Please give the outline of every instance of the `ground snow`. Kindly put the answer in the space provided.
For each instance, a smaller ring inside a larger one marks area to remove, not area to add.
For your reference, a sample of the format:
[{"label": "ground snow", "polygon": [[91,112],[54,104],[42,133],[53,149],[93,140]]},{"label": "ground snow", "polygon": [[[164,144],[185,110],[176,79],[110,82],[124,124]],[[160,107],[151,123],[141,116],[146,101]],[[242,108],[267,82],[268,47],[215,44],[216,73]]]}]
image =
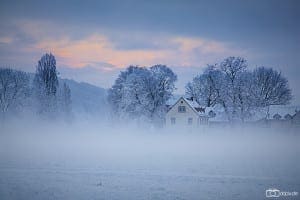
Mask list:
[{"label": "ground snow", "polygon": [[0,199],[132,199],[161,199],[165,200],[170,199],[265,199],[265,189],[276,188],[285,191],[299,191],[300,185],[299,136],[291,133],[278,134],[264,133],[241,132],[234,134],[228,134],[224,130],[216,133],[209,133],[189,134],[182,131],[178,134],[173,134],[166,131],[162,132],[154,131],[146,133],[142,131],[131,130],[121,131],[101,127],[87,129],[83,127],[63,128],[49,128],[37,131],[36,129],[27,129],[21,130],[9,127],[1,130],[0,138]]}]

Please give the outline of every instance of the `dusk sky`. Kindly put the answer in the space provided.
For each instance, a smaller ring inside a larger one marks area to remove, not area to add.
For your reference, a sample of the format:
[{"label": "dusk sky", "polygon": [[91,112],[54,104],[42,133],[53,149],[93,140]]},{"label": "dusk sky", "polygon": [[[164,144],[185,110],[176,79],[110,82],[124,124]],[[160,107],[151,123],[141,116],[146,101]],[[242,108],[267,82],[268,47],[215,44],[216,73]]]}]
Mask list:
[{"label": "dusk sky", "polygon": [[34,72],[38,60],[45,52],[52,52],[56,57],[58,70],[63,78],[73,78],[79,81],[84,81],[107,88],[112,85],[119,71],[130,65],[150,66],[156,64],[165,64],[171,67],[178,75],[177,93],[184,93],[184,85],[201,71],[208,64],[213,64],[221,61],[228,56],[241,56],[247,59],[250,68],[258,66],[272,67],[282,72],[289,80],[294,96],[293,104],[300,104],[300,77],[300,1],[292,0],[278,0],[212,1],[167,0],[153,1],[117,1],[113,0],[107,1],[28,1],[0,0],[0,67],[12,67],[28,71]]}]

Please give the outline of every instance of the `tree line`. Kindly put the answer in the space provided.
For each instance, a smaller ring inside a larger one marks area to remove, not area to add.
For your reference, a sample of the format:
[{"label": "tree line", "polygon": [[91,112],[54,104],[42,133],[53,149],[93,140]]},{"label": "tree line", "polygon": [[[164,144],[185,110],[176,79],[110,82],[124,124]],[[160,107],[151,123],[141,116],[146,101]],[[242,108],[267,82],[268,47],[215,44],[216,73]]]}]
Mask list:
[{"label": "tree line", "polygon": [[[272,105],[284,105],[290,103],[292,97],[292,93],[287,80],[281,73],[271,68],[263,67],[257,67],[251,70],[248,67],[247,61],[243,58],[239,57],[228,57],[221,62],[213,65],[207,65],[202,72],[195,76],[186,86],[185,96],[195,99],[202,107],[212,107],[217,105],[222,107],[226,116],[230,122],[248,120],[257,110],[267,108]],[[60,83],[57,70],[55,57],[51,54],[44,54],[38,62],[34,76],[24,72],[7,68],[0,68],[0,112],[1,118],[18,115],[26,112],[33,113],[42,118],[54,119],[62,115],[66,119],[70,119],[72,114],[71,90],[66,83]],[[130,66],[121,72],[110,89],[108,89],[107,100],[110,106],[111,116],[116,120],[120,120],[124,121],[131,120],[147,122],[157,125],[163,125],[165,115],[168,109],[167,104],[168,100],[173,96],[176,89],[175,84],[177,80],[177,76],[170,68],[165,65],[155,65],[150,67]]]},{"label": "tree line", "polygon": [[288,81],[281,73],[271,68],[262,67],[258,67],[253,70],[248,69],[247,61],[243,58],[239,57],[228,57],[221,63],[213,65],[208,65],[202,73],[193,78],[193,80],[186,85],[186,94],[189,96],[194,98],[200,105],[204,105],[206,107],[211,107],[217,105],[221,105],[227,117],[230,122],[237,121],[244,121],[252,116],[257,110],[268,107],[272,105],[284,105],[290,103],[292,96],[291,89],[289,88]]},{"label": "tree line", "polygon": [[[288,80],[279,72],[271,68],[259,67],[249,71],[247,62],[244,58],[238,57],[228,57],[220,63],[212,65],[208,65],[203,72],[195,76],[186,86],[186,96],[195,99],[202,107],[212,107],[218,105],[222,107],[227,118],[230,122],[239,121],[244,121],[252,116],[257,110],[266,108],[272,105],[284,105],[290,103],[292,96],[291,90],[288,84]],[[162,124],[167,110],[167,102],[172,96],[175,90],[175,83],[178,77],[171,69],[164,65],[156,65],[151,67],[129,66],[126,70],[121,72],[112,87],[108,92],[108,102],[110,103],[114,116],[119,119],[132,119],[152,122]]]},{"label": "tree line", "polygon": [[18,115],[30,115],[35,114],[40,118],[53,119],[60,117],[64,117],[66,120],[70,120],[72,108],[71,105],[71,91],[67,83],[59,84],[58,73],[56,67],[56,58],[50,53],[42,56],[38,63],[34,77],[31,74],[9,68],[0,68],[0,114],[2,119],[10,117],[15,117]]}]

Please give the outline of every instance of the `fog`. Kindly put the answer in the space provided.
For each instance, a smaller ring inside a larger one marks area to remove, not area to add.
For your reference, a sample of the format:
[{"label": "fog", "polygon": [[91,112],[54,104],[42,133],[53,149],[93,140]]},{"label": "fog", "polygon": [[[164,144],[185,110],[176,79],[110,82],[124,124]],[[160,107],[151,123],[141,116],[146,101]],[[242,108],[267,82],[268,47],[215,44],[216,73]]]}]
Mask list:
[{"label": "fog", "polygon": [[219,128],[207,127],[197,131],[189,132],[184,128],[170,131],[164,128],[152,128],[148,126],[121,125],[83,121],[74,123],[35,121],[12,121],[1,125],[0,133],[0,193],[1,199],[142,199],[200,199],[213,199],[217,198],[228,199],[257,199],[264,198],[265,190],[271,187],[289,191],[298,191],[300,187],[299,136],[296,130],[276,130],[269,128],[261,128],[225,127]]}]

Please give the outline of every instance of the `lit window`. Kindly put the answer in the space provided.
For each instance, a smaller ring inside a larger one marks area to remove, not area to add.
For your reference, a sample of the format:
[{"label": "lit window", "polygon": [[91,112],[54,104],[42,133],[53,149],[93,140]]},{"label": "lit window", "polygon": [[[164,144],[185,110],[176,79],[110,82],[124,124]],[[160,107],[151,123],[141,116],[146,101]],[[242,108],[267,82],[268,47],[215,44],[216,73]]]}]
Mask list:
[{"label": "lit window", "polygon": [[172,117],[171,120],[171,124],[175,124],[176,122],[176,118]]},{"label": "lit window", "polygon": [[178,106],[178,112],[182,113],[186,112],[186,107],[184,106]]}]

